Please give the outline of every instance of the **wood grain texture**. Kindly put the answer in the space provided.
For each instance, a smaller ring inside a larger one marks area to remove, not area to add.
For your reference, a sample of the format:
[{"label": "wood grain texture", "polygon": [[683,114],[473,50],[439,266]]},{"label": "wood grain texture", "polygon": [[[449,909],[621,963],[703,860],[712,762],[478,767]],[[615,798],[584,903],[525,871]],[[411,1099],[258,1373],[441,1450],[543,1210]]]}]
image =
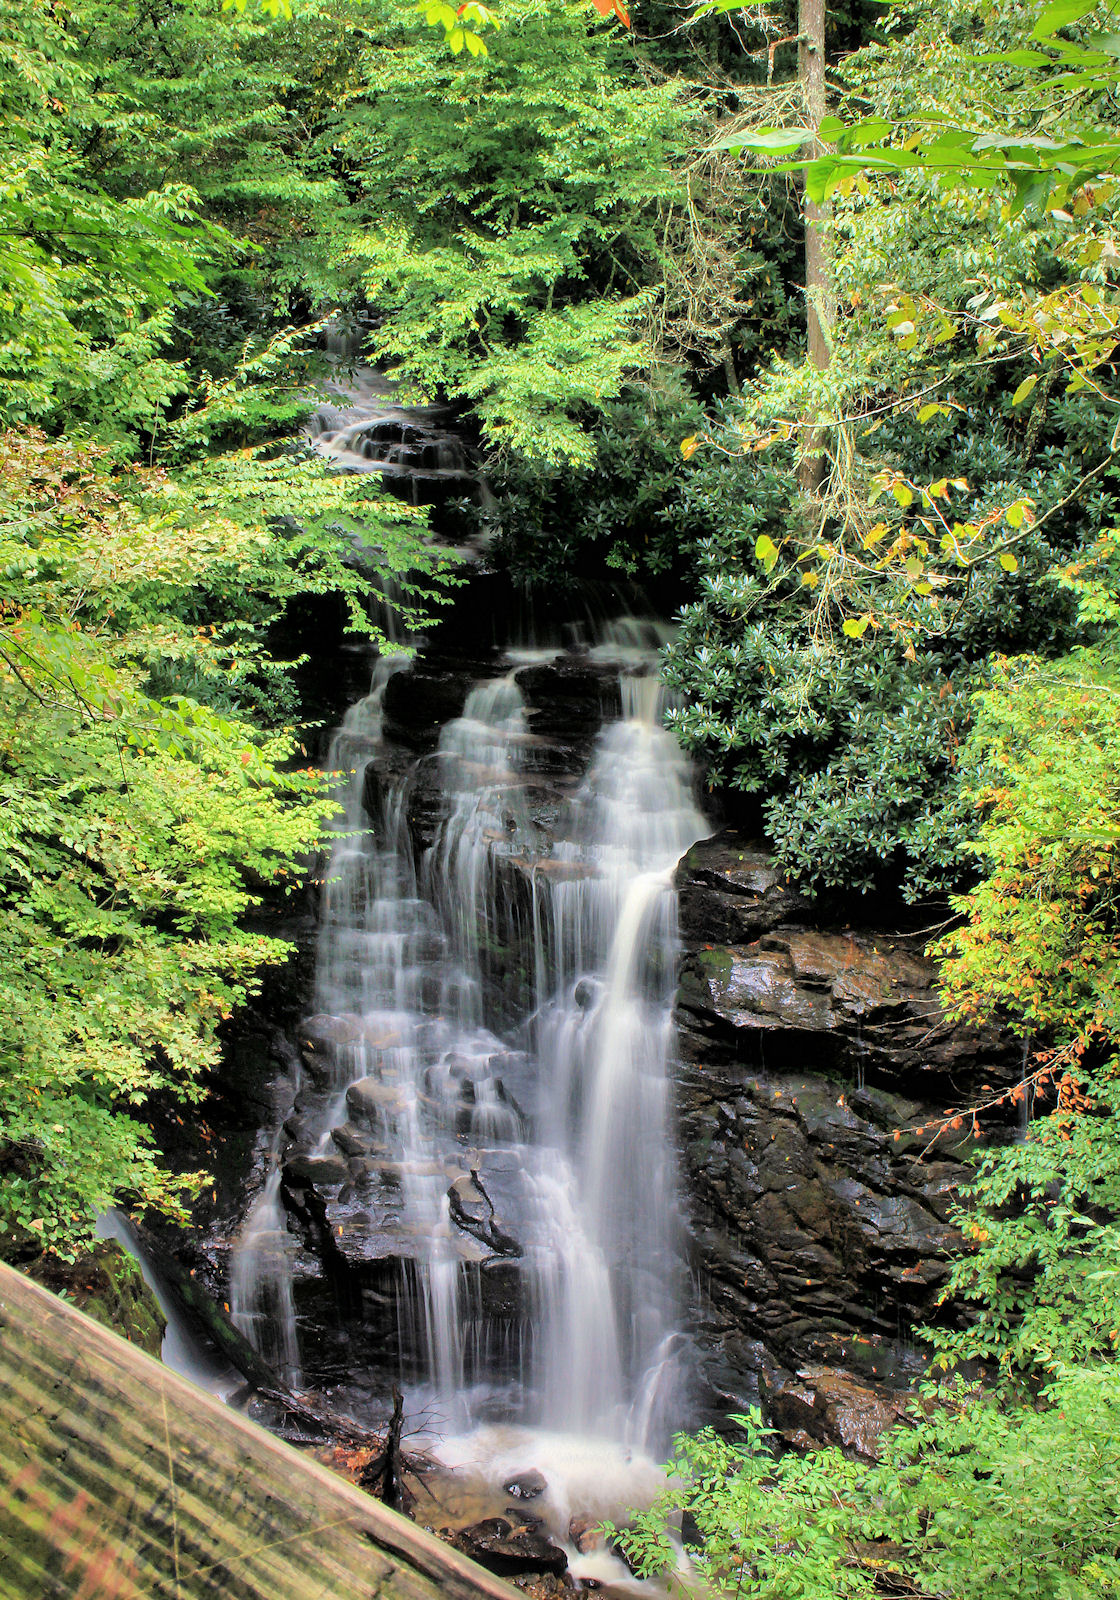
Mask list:
[{"label": "wood grain texture", "polygon": [[7,1600],[191,1600],[203,1596],[242,1600],[522,1600],[518,1592],[410,1522],[385,1508],[19,1274],[0,1265],[0,1597]]}]

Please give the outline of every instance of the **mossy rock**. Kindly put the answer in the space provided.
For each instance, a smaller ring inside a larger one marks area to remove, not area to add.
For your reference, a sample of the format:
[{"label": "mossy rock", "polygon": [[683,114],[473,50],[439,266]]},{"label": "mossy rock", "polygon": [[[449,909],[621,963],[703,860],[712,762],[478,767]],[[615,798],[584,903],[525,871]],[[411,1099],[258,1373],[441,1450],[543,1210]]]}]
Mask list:
[{"label": "mossy rock", "polygon": [[72,1263],[44,1253],[23,1269],[27,1276],[155,1357],[159,1358],[166,1321],[156,1299],[133,1258],[114,1240],[102,1240]]}]

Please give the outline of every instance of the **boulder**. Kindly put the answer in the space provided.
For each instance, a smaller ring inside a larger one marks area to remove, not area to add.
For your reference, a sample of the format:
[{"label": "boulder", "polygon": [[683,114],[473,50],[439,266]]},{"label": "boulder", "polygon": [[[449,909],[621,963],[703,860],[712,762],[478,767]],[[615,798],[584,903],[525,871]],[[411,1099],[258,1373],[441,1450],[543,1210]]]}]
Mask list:
[{"label": "boulder", "polygon": [[400,1109],[402,1104],[402,1092],[399,1086],[385,1083],[374,1077],[365,1077],[351,1084],[346,1091],[346,1103],[350,1117],[358,1124],[376,1124],[382,1114]]},{"label": "boulder", "polygon": [[531,1500],[539,1497],[547,1487],[547,1481],[539,1471],[530,1470],[519,1474],[503,1483],[503,1490],[516,1500]]},{"label": "boulder", "polygon": [[907,1396],[883,1386],[866,1383],[846,1372],[823,1368],[806,1368],[793,1375],[766,1375],[760,1381],[760,1395],[764,1420],[794,1447],[835,1446],[863,1460],[877,1460],[882,1436],[889,1428],[910,1422]]},{"label": "boulder", "polygon": [[296,1181],[321,1187],[329,1187],[346,1183],[350,1176],[349,1166],[345,1158],[338,1154],[318,1156],[307,1154],[297,1154],[286,1160],[284,1168],[286,1178],[290,1181]]},{"label": "boulder", "polygon": [[469,672],[439,663],[425,661],[415,663],[410,671],[395,674],[386,685],[382,703],[387,736],[413,750],[425,750],[434,746],[443,725],[460,715],[473,682]]},{"label": "boulder", "polygon": [[517,1528],[505,1518],[493,1517],[457,1531],[452,1540],[456,1547],[491,1571],[501,1576],[515,1577],[530,1573],[547,1572],[559,1575],[567,1570],[567,1558],[563,1550],[534,1528]]},{"label": "boulder", "polygon": [[580,1554],[589,1554],[604,1547],[605,1538],[600,1525],[600,1520],[587,1515],[575,1515],[569,1521],[568,1537],[570,1542]]},{"label": "boulder", "polygon": [[[994,1033],[950,1025],[938,1005],[935,965],[924,956],[920,936],[829,923],[820,906],[797,897],[761,847],[727,831],[692,848],[678,870],[684,952],[677,1016],[681,1057],[676,1098],[694,1246],[710,1286],[699,1336],[715,1416],[752,1400],[757,1377],[772,1365],[797,1370],[825,1355],[836,1341],[873,1354],[867,1372],[875,1381],[908,1382],[923,1365],[906,1336],[912,1324],[932,1318],[959,1236],[949,1221],[952,1202],[978,1140],[947,1125],[945,1113],[1018,1077],[1020,1050]],[[983,1137],[1009,1135],[989,1122]]]}]

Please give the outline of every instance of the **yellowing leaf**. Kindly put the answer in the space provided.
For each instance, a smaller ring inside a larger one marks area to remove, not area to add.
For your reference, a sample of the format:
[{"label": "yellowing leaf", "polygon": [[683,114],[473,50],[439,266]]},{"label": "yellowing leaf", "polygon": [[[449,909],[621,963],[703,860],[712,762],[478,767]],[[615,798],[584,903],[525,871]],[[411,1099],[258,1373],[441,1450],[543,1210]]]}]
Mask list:
[{"label": "yellowing leaf", "polygon": [[913,493],[906,483],[895,483],[891,491],[898,505],[904,509],[913,503]]},{"label": "yellowing leaf", "polygon": [[1018,569],[1018,563],[1016,557],[1009,552],[1002,552],[999,556],[999,563],[1002,568],[1009,573],[1015,573]]},{"label": "yellowing leaf", "polygon": [[865,615],[858,619],[847,619],[843,624],[843,633],[847,636],[854,639],[860,639],[866,631],[871,621],[870,615]]},{"label": "yellowing leaf", "polygon": [[1031,394],[1038,381],[1039,374],[1032,374],[1021,382],[1012,396],[1012,406],[1018,406]]},{"label": "yellowing leaf", "polygon": [[682,440],[680,446],[681,455],[686,460],[691,459],[698,449],[698,437],[694,434]]},{"label": "yellowing leaf", "polygon": [[768,572],[772,570],[779,557],[779,550],[769,535],[763,534],[757,539],[754,552],[756,557],[763,565],[764,569]]}]

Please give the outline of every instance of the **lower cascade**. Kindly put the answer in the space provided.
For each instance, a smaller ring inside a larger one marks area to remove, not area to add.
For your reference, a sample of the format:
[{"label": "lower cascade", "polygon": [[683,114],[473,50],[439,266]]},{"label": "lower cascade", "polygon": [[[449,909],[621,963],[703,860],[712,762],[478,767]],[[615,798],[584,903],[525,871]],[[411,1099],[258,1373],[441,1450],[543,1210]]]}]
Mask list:
[{"label": "lower cascade", "polygon": [[[691,767],[662,723],[663,699],[651,652],[625,649],[609,682],[620,703],[599,734],[585,772],[541,828],[532,804],[538,746],[519,681],[524,664],[472,687],[460,715],[444,724],[436,751],[408,767],[384,759],[383,700],[395,674],[411,670],[404,658],[378,660],[370,693],[350,710],[330,745],[329,766],[345,780],[344,808],[322,890],[313,1015],[301,1029],[302,1079],[292,1085],[293,1110],[268,1152],[268,1170],[234,1247],[230,1291],[236,1323],[292,1383],[301,1371],[293,1281],[302,1259],[291,1215],[328,1238],[360,1285],[357,1315],[392,1313],[400,1357],[387,1347],[384,1362],[450,1465],[487,1456],[498,1479],[541,1464],[541,1451],[577,1460],[589,1441],[599,1441],[622,1475],[633,1456],[663,1450],[683,1415],[682,1259],[669,1080],[678,949],[674,867],[708,826],[693,801]],[[410,788],[438,769],[439,819],[419,848],[409,821]],[[519,1453],[522,1429],[535,1429],[536,1456]]]}]

